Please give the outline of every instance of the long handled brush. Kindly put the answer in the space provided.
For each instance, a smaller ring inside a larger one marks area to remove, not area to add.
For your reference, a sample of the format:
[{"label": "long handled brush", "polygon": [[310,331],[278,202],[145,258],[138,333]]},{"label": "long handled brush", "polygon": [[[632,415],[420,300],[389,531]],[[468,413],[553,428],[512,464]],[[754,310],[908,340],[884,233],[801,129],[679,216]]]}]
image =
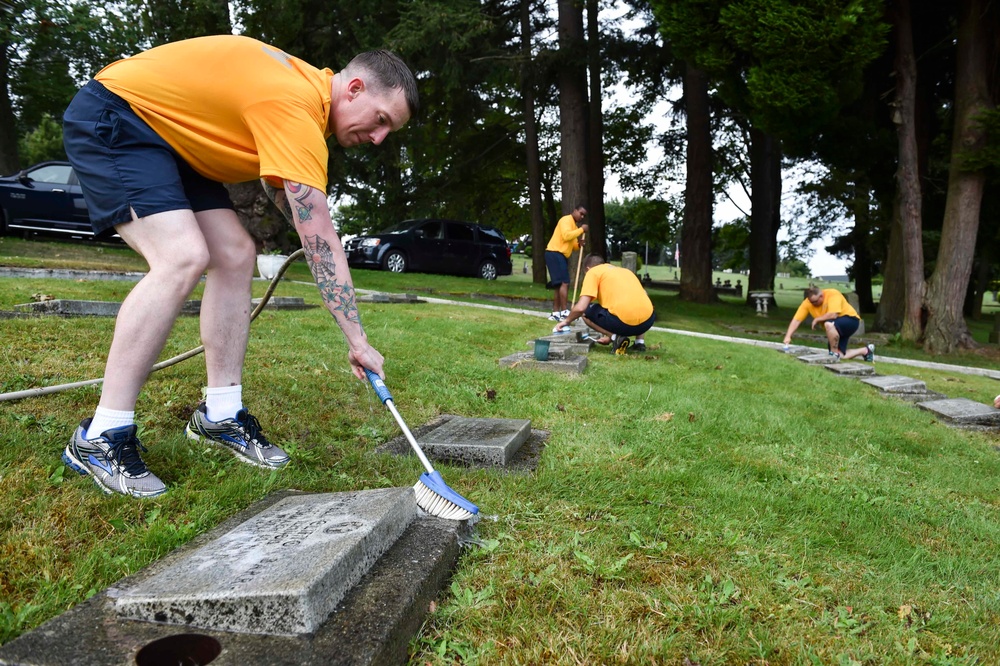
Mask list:
[{"label": "long handled brush", "polygon": [[584,235],[582,233],[580,237],[580,247],[578,251],[578,265],[576,270],[576,274],[574,282],[574,289],[572,302],[569,304],[571,308],[576,301],[579,284],[579,279],[583,256],[583,251],[584,249],[582,244]]},{"label": "long handled brush", "polygon": [[439,473],[435,471],[395,407],[391,394],[382,379],[375,373],[365,368],[366,375],[377,396],[392,414],[426,471],[414,486],[417,505],[426,512],[437,517],[453,520],[466,520],[479,513],[478,507],[449,487],[443,480]]}]

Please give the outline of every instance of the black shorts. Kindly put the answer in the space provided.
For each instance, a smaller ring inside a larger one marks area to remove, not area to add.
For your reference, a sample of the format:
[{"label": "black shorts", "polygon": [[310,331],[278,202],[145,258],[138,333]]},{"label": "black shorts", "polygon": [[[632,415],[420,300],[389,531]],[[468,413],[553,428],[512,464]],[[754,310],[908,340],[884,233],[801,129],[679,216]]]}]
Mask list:
[{"label": "black shorts", "polygon": [[130,208],[138,218],[172,210],[198,211],[233,208],[228,192],[222,184],[204,177],[193,170],[168,143],[152,130],[131,108],[127,102],[93,79],[78,92],[64,114],[64,142],[68,158],[81,184],[95,233],[107,232],[114,226],[132,219]]},{"label": "black shorts", "polygon": [[655,310],[646,321],[636,325],[625,324],[619,318],[597,303],[592,302],[585,312],[585,317],[603,330],[622,336],[640,336],[650,329],[656,319]]},{"label": "black shorts", "polygon": [[544,256],[550,279],[547,286],[550,288],[555,288],[563,284],[569,284],[570,279],[569,276],[568,259],[562,254],[558,252],[546,250]]},{"label": "black shorts", "polygon": [[838,348],[841,354],[846,354],[848,345],[850,338],[858,329],[861,321],[857,318],[849,316],[841,316],[833,320],[833,324],[837,331],[839,336],[839,341]]}]

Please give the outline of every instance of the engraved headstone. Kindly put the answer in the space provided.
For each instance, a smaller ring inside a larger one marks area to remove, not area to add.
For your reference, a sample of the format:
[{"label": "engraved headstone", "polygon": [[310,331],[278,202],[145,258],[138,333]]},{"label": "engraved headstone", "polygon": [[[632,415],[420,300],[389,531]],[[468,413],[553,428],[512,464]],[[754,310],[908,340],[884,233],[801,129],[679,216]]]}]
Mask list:
[{"label": "engraved headstone", "polygon": [[237,632],[290,635],[313,632],[379,557],[388,550],[416,516],[416,504],[412,488],[393,488],[353,493],[335,493],[285,498],[223,535],[197,549],[162,572],[118,594],[114,607],[121,618],[186,625]]},{"label": "engraved headstone", "polygon": [[796,357],[801,361],[810,364],[830,364],[838,362],[837,357],[826,352],[815,352]]},{"label": "engraved headstone", "polygon": [[89,301],[85,300],[56,299],[45,301],[13,305],[14,311],[20,311],[50,314],[94,316],[107,316],[112,317],[116,316],[121,306],[121,302]]},{"label": "engraved headstone", "polygon": [[503,466],[507,464],[527,439],[531,431],[531,421],[524,419],[505,419],[454,417],[440,426],[422,435],[419,442],[421,446],[428,455],[436,459],[455,460],[468,463],[483,463],[496,466]]},{"label": "engraved headstone", "polygon": [[826,369],[840,375],[853,376],[865,376],[874,375],[875,369],[871,366],[860,363],[848,362],[825,365]]},{"label": "engraved headstone", "polygon": [[898,375],[885,375],[867,378],[859,380],[864,383],[875,387],[886,393],[925,393],[927,390],[926,383],[922,381],[907,377]]},{"label": "engraved headstone", "polygon": [[965,398],[949,398],[938,400],[928,401],[917,403],[917,407],[935,414],[945,421],[958,426],[1000,426],[1000,411],[988,405]]},{"label": "engraved headstone", "polygon": [[536,369],[574,375],[582,374],[588,363],[587,356],[574,354],[567,351],[560,359],[558,351],[554,352],[550,351],[550,358],[546,361],[535,361],[533,352],[518,352],[499,359],[499,366],[509,368]]},{"label": "engraved headstone", "polygon": [[638,256],[636,252],[628,251],[622,253],[621,263],[621,267],[626,269],[634,273],[637,271],[637,260]]}]

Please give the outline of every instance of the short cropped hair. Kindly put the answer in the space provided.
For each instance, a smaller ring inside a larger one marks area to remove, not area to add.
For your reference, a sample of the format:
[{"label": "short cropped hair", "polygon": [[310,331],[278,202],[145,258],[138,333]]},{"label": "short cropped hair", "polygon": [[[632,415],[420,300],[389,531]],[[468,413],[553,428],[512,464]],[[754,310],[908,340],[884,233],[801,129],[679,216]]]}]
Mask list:
[{"label": "short cropped hair", "polygon": [[344,75],[349,78],[363,73],[371,75],[370,79],[366,80],[366,85],[376,93],[382,93],[387,90],[396,89],[402,89],[411,117],[416,116],[419,110],[419,95],[415,78],[408,66],[396,55],[386,50],[380,49],[361,53],[354,57],[343,70]]},{"label": "short cropped hair", "polygon": [[594,267],[605,263],[605,258],[597,254],[590,254],[585,257],[584,262],[584,267],[588,270]]},{"label": "short cropped hair", "polygon": [[822,292],[820,288],[814,285],[811,285],[804,290],[804,298],[808,299],[811,297],[819,296]]}]

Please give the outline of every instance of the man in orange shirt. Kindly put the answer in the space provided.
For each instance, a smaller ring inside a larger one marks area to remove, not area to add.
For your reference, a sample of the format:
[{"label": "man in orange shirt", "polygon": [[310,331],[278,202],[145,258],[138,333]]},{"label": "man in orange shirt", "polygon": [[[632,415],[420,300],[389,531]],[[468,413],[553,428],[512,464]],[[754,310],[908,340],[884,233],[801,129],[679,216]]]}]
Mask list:
[{"label": "man in orange shirt", "polygon": [[549,285],[553,290],[553,312],[548,318],[553,321],[559,321],[568,315],[567,303],[569,276],[568,259],[574,250],[583,248],[579,240],[588,229],[588,224],[576,225],[588,215],[585,206],[577,206],[571,213],[560,218],[546,248],[544,256],[550,279]]},{"label": "man in orange shirt", "polygon": [[654,308],[640,281],[632,271],[605,263],[602,256],[591,254],[583,260],[585,276],[578,301],[564,318],[555,326],[554,331],[558,332],[581,316],[588,327],[601,333],[602,337],[596,340],[600,344],[610,344],[616,353],[625,353],[630,343],[629,336],[635,336],[635,351],[645,351],[644,335],[656,320]]},{"label": "man in orange shirt", "polygon": [[322,298],[348,342],[348,361],[355,375],[362,379],[366,368],[382,376],[383,356],[370,345],[360,322],[351,275],[327,205],[328,136],[344,147],[381,143],[391,131],[399,130],[419,108],[414,75],[398,57],[385,51],[363,52],[337,73],[312,66],[273,47],[246,37],[223,34],[167,44],[108,65],[78,93],[64,115],[64,144],[82,186],[96,233],[115,232],[146,259],[150,269],[121,305],[107,361],[101,399],[93,418],[82,421],[63,453],[63,460],[78,473],[91,476],[102,490],[141,498],[164,493],[166,485],[144,465],[134,423],[137,397],[185,301],[203,274],[207,274],[201,310],[201,333],[207,369],[206,401],[193,413],[186,430],[187,436],[229,448],[240,460],[269,470],[285,466],[289,456],[266,439],[256,418],[242,404],[242,373],[249,332],[250,289],[256,254],[255,243],[239,221],[223,183],[261,179],[267,193],[297,230]]},{"label": "man in orange shirt", "polygon": [[839,291],[831,288],[822,290],[815,286],[810,286],[804,292],[805,297],[790,322],[783,341],[785,347],[789,344],[794,333],[802,322],[809,316],[813,317],[811,328],[815,329],[817,324],[823,324],[828,341],[829,353],[840,359],[848,360],[862,355],[865,361],[874,362],[874,344],[869,344],[865,347],[848,351],[847,347],[851,336],[858,330],[861,320],[858,314]]}]

